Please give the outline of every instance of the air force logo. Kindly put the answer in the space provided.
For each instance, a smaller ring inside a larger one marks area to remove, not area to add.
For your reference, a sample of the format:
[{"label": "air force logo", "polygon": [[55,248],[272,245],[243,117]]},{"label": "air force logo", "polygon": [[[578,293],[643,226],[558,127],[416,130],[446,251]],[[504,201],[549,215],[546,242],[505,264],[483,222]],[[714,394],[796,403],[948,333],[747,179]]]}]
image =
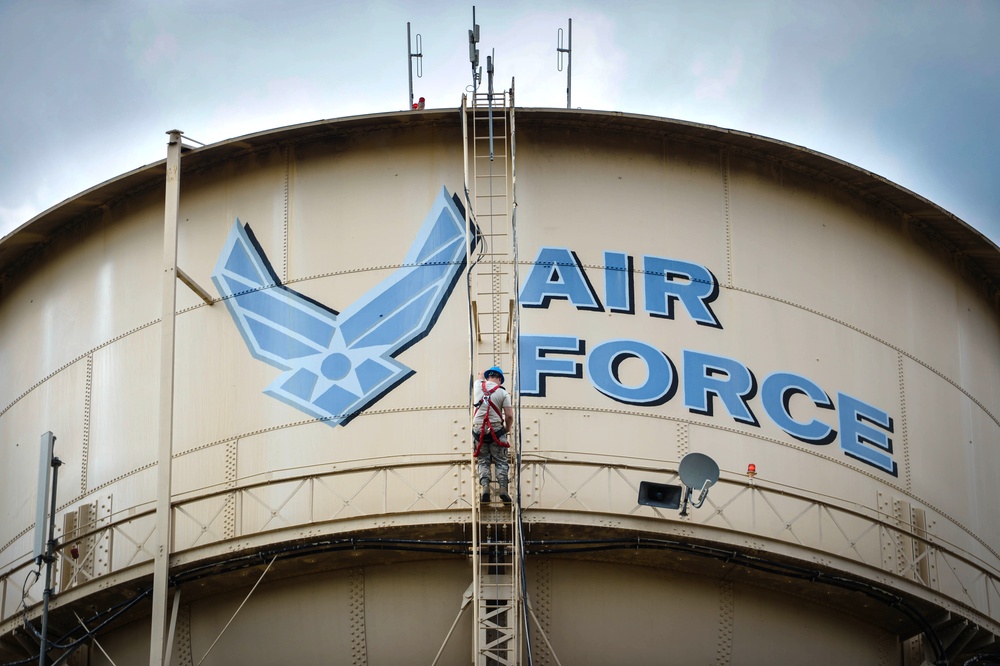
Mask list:
[{"label": "air force logo", "polygon": [[285,371],[263,392],[331,425],[345,424],[414,373],[393,357],[428,334],[466,263],[464,212],[443,187],[400,268],[339,313],[282,285],[249,227],[235,221],[211,276],[252,356]]}]

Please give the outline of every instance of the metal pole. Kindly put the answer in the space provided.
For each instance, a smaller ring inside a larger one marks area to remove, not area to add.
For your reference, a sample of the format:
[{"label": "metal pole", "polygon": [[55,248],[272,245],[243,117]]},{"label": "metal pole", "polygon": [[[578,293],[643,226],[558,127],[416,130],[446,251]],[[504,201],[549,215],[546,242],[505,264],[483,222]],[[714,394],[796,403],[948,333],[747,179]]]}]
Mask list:
[{"label": "metal pole", "polygon": [[567,53],[568,57],[567,66],[567,109],[571,109],[571,74],[572,52],[572,20],[571,17],[568,21],[568,40]]},{"label": "metal pole", "polygon": [[177,267],[177,232],[180,182],[181,130],[170,130],[166,171],[166,183],[162,288],[160,391],[158,454],[157,460],[156,537],[153,572],[152,617],[149,666],[162,666],[164,662],[167,621],[170,543],[171,539],[171,482],[174,386],[175,325]]},{"label": "metal pole", "polygon": [[559,28],[557,34],[557,66],[559,71],[562,71],[562,55],[566,53],[567,59],[567,109],[571,108],[571,70],[572,48],[572,19],[568,19],[568,42],[566,48],[563,48],[562,43],[563,29]]},{"label": "metal pole", "polygon": [[475,6],[473,6],[473,27],[469,32],[469,37],[470,59],[472,71],[473,87],[473,108],[476,104],[475,96],[478,90],[479,80],[477,73],[477,69],[479,66],[479,52],[475,45],[480,41],[479,27],[476,23],[475,16]]},{"label": "metal pole", "polygon": [[[490,161],[494,162],[494,139],[493,116],[493,75],[494,71],[493,66],[493,56],[487,56],[488,90],[488,111],[489,133],[489,149]],[[491,180],[491,189],[492,187],[492,178]]]},{"label": "metal pole", "polygon": [[51,463],[53,469],[52,477],[51,510],[48,531],[48,538],[45,558],[46,568],[43,596],[43,604],[39,666],[46,666],[48,644],[47,640],[49,605],[52,594],[51,583],[52,566],[55,558],[54,554],[56,541],[55,536],[55,527],[58,469],[62,463],[58,457],[53,457]]},{"label": "metal pole", "polygon": [[409,90],[409,103],[408,110],[412,110],[413,106],[413,85],[412,62],[413,55],[411,45],[411,23],[407,21],[408,66]]},{"label": "metal pole", "polygon": [[178,587],[175,591],[173,596],[172,609],[169,624],[169,628],[166,645],[164,660],[164,664],[170,665],[173,640],[175,632],[181,597],[181,589]]}]

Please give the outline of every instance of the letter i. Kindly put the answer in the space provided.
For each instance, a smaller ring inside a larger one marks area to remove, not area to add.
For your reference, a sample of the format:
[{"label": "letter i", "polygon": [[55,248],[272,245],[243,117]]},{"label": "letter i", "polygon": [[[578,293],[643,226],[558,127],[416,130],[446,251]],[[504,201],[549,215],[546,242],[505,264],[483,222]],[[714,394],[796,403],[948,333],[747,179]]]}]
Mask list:
[{"label": "letter i", "polygon": [[622,253],[605,251],[604,255],[605,267],[605,303],[609,311],[630,314],[635,313],[634,296],[633,257]]}]

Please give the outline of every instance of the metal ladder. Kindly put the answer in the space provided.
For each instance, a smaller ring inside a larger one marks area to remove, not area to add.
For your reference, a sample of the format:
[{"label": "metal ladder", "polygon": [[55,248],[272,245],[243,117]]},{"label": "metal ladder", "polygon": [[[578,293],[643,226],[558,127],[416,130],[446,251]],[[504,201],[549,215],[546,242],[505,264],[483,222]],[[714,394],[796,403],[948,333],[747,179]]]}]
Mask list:
[{"label": "metal ladder", "polygon": [[[471,270],[470,306],[472,310],[473,366],[478,371],[497,364],[510,374],[506,387],[516,401],[516,392],[511,385],[516,381],[514,319],[516,312],[513,234],[513,162],[512,158],[513,86],[510,91],[492,93],[474,92],[471,109],[463,108],[464,123],[471,120],[471,134],[466,127],[466,188],[472,215],[482,236],[478,260]],[[474,604],[473,663],[477,666],[513,665],[521,663],[522,612],[520,549],[517,439],[514,432],[510,434],[510,494],[514,501],[510,504],[499,503],[496,482],[490,487],[491,503],[481,503],[475,458],[472,459],[472,486],[475,490],[472,505],[473,600]]]}]

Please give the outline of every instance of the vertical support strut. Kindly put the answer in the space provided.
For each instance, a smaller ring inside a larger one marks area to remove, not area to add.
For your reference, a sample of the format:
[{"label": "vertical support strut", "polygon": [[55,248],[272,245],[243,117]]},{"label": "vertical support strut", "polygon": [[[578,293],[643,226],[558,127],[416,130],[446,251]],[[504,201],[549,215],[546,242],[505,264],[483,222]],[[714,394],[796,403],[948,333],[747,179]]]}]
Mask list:
[{"label": "vertical support strut", "polygon": [[566,55],[567,85],[566,89],[567,95],[567,109],[571,109],[571,73],[572,51],[572,19],[568,19],[568,37],[567,46],[563,48],[563,30],[559,27],[557,35],[558,39],[557,46],[557,67],[560,72],[563,68],[563,54]]},{"label": "vertical support strut", "polygon": [[[473,374],[495,364],[509,370],[513,385],[507,387],[516,404],[516,338],[511,320],[516,317],[516,284],[513,233],[513,185],[511,127],[513,91],[494,92],[491,84],[486,93],[474,92],[471,109],[467,112],[463,103],[463,123],[471,117],[471,132],[466,131],[466,185],[469,213],[482,239],[477,256],[470,263],[470,313],[475,319],[469,332]],[[515,432],[509,434],[511,470],[510,476],[512,503],[499,502],[499,487],[490,488],[491,502],[481,502],[475,466],[477,461],[472,457],[472,537],[474,624],[473,635],[473,663],[477,666],[513,665],[521,663],[522,642],[522,609],[518,479],[519,441]]]},{"label": "vertical support strut", "polygon": [[167,621],[170,549],[171,545],[171,481],[174,390],[174,364],[177,261],[177,232],[180,183],[181,131],[172,129],[169,134],[166,173],[162,290],[160,390],[155,540],[150,651],[150,666],[161,666],[164,662]]}]

